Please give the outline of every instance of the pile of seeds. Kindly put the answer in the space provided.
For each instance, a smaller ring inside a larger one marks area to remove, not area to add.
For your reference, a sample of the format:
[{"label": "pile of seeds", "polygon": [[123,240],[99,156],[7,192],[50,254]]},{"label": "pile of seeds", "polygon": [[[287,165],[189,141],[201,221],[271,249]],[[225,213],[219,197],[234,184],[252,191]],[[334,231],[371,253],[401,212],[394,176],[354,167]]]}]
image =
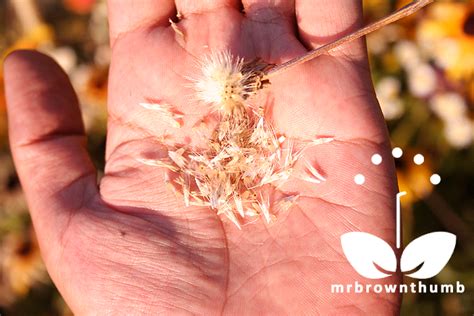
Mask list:
[{"label": "pile of seeds", "polygon": [[[225,216],[240,228],[242,223],[252,221],[260,215],[269,223],[277,212],[288,210],[297,200],[298,195],[281,195],[276,199],[272,197],[273,193],[293,175],[296,162],[302,157],[304,150],[310,146],[331,141],[331,138],[322,138],[309,142],[295,142],[282,135],[278,136],[264,117],[262,109],[255,111],[246,101],[262,87],[261,73],[262,63],[244,63],[242,59],[234,58],[229,53],[223,52],[206,57],[201,65],[201,76],[193,80],[197,98],[213,107],[218,113],[220,120],[210,138],[206,140],[206,149],[179,148],[173,147],[168,150],[168,157],[158,160],[140,159],[144,164],[167,168],[166,180],[183,199],[186,206],[192,205],[208,207]],[[143,103],[142,106],[159,112],[176,127],[183,116],[174,111],[169,105]],[[305,161],[305,172],[297,172],[296,177],[312,183],[319,183],[325,180],[315,167]]]}]

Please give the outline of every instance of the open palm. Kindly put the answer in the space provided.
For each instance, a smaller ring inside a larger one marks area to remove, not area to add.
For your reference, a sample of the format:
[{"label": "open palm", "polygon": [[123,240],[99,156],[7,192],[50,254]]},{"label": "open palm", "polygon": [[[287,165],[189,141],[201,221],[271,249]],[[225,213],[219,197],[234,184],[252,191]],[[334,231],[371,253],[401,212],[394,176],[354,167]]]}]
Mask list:
[{"label": "open palm", "polygon": [[[270,225],[261,220],[240,230],[210,209],[185,206],[164,184],[162,170],[140,164],[136,159],[164,151],[156,138],[167,133],[172,141],[194,140],[191,128],[208,110],[205,105],[194,102],[187,78],[196,72],[196,59],[212,51],[227,49],[234,54],[250,59],[257,57],[271,63],[281,63],[357,27],[361,17],[358,1],[301,0],[295,1],[244,0],[244,15],[235,0],[201,1],[163,0],[158,7],[154,1],[110,1],[109,14],[113,51],[109,91],[109,120],[105,175],[97,188],[96,174],[84,146],[84,135],[76,98],[65,75],[49,58],[34,52],[22,51],[14,53],[5,62],[5,71],[11,145],[22,184],[26,193],[43,255],[51,277],[74,312],[78,314],[132,313],[143,314],[169,311],[185,314],[389,314],[398,312],[399,296],[383,294],[331,294],[331,285],[364,282],[345,259],[340,244],[340,235],[350,231],[366,231],[393,243],[394,238],[394,200],[396,185],[385,126],[373,93],[364,45],[361,41],[344,46],[330,56],[323,56],[271,79],[271,86],[253,102],[267,102],[272,123],[276,130],[288,136],[308,139],[321,135],[334,136],[333,142],[315,147],[307,152],[306,158],[318,165],[328,180],[318,185],[290,181],[282,190],[302,194],[297,204]],[[173,128],[157,114],[137,106],[150,99],[158,99],[174,105],[186,115],[182,129]],[[176,9],[182,14],[177,33],[168,22]],[[381,166],[374,166],[369,160],[375,152],[385,158]],[[352,179],[359,173],[365,175],[366,183],[359,187]]]}]

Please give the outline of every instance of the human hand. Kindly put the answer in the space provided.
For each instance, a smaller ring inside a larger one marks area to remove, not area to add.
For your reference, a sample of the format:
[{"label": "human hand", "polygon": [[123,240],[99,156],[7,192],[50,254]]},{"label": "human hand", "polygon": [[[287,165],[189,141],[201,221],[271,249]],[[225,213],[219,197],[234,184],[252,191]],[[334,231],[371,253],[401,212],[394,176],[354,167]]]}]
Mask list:
[{"label": "human hand", "polygon": [[[154,314],[160,312],[199,314],[396,314],[399,307],[399,296],[385,294],[331,294],[329,284],[347,284],[361,279],[343,256],[339,236],[349,231],[365,231],[394,243],[394,199],[396,188],[394,170],[390,158],[388,135],[373,92],[364,44],[360,42],[349,43],[329,56],[323,56],[272,78],[272,83],[261,99],[271,101],[273,125],[277,131],[293,137],[312,138],[318,135],[332,135],[336,140],[310,149],[305,156],[316,162],[327,176],[327,181],[319,185],[291,182],[284,189],[302,194],[298,203],[270,226],[262,220],[238,230],[233,224],[206,208],[186,207],[164,186],[162,170],[142,165],[136,160],[143,154],[161,150],[154,137],[167,132],[180,139],[192,134],[190,128],[207,110],[189,99],[191,92],[185,77],[192,73],[196,58],[213,50],[230,49],[234,54],[248,58],[259,57],[270,63],[280,63],[343,34],[359,26],[361,19],[361,5],[358,1],[326,0],[273,1],[255,0],[244,1],[245,16],[240,11],[236,0],[205,1],[163,0],[158,7],[154,1],[109,1],[109,17],[113,50],[109,90],[109,116],[105,174],[97,188],[95,171],[84,146],[85,139],[76,97],[64,73],[49,58],[34,52],[22,51],[11,54],[5,62],[5,75],[11,145],[17,169],[26,195],[44,259],[51,277],[75,314],[118,313]],[[148,98],[166,100],[187,115],[184,127],[176,130],[137,105]],[[168,18],[175,14],[175,3],[183,18],[177,25],[185,36],[184,41],[169,25]],[[369,158],[379,152],[385,159],[381,166],[372,165]],[[362,186],[354,185],[353,176],[363,173],[368,181]],[[377,282],[394,282],[394,277]]]}]

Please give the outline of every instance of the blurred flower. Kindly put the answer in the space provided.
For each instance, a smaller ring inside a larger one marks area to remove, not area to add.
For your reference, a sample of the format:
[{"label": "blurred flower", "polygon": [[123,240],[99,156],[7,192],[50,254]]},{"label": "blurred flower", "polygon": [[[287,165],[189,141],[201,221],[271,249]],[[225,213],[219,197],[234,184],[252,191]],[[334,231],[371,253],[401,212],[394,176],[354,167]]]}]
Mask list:
[{"label": "blurred flower", "polygon": [[[14,302],[16,297],[15,296],[7,285],[6,283],[2,282],[0,278],[0,306],[0,310],[2,310],[1,307],[5,307],[10,305]],[[2,254],[0,250],[0,252],[0,257]],[[0,277],[1,278],[1,274],[0,273]]]},{"label": "blurred flower", "polygon": [[61,47],[46,47],[40,50],[53,58],[61,67],[65,72],[69,74],[73,70],[76,65],[77,61],[77,57],[75,51],[70,47],[65,46]]},{"label": "blurred flower", "polygon": [[32,287],[39,282],[43,282],[47,276],[46,271],[44,266],[33,230],[30,230],[30,233],[23,236],[13,234],[6,237],[2,246],[2,256],[0,259],[1,279],[2,283],[7,282],[2,285],[8,287],[15,296],[25,296]]},{"label": "blurred flower", "polygon": [[444,135],[449,144],[456,148],[464,148],[468,146],[473,142],[474,134],[474,126],[472,121],[467,117],[467,107],[466,102],[462,96],[454,92],[438,93],[430,99],[430,104],[431,108],[435,114],[443,120],[445,124],[444,129]]},{"label": "blurred flower", "polygon": [[453,147],[461,149],[469,146],[473,142],[474,134],[474,127],[473,122],[466,117],[461,117],[459,119],[447,122],[444,128],[444,133],[447,140]]},{"label": "blurred flower", "polygon": [[375,32],[371,33],[367,36],[367,42],[369,51],[373,54],[380,54],[384,52],[388,49],[390,43],[392,43],[398,40],[401,34],[401,30],[399,26],[395,24],[391,24]]},{"label": "blurred flower", "polygon": [[391,7],[390,2],[386,0],[363,0],[363,8],[365,16],[369,16],[373,19],[381,17],[385,15],[390,11]]},{"label": "blurred flower", "polygon": [[45,44],[51,45],[53,41],[54,37],[54,33],[53,29],[48,25],[43,23],[38,25],[34,28],[28,33],[19,38],[13,45],[6,49],[3,53],[3,58],[7,56],[11,52],[18,49],[35,49]]},{"label": "blurred flower", "polygon": [[96,1],[97,0],[63,0],[64,2],[65,7],[72,11],[73,12],[79,14],[85,14],[89,13],[92,9]]},{"label": "blurred flower", "polygon": [[413,161],[413,156],[420,151],[413,149],[406,149],[403,156],[396,161],[397,167],[397,175],[399,188],[400,192],[406,191],[408,195],[403,198],[404,203],[411,204],[429,195],[433,189],[433,186],[430,181],[430,178],[432,174],[431,160],[425,154],[425,162],[421,165],[416,165]]},{"label": "blurred flower", "polygon": [[404,112],[404,107],[402,102],[399,96],[400,90],[400,82],[397,78],[393,77],[385,77],[378,82],[375,87],[377,98],[381,107],[384,117],[388,120],[393,120],[399,118]]},{"label": "blurred flower", "polygon": [[110,64],[111,56],[111,51],[110,46],[109,44],[105,44],[97,47],[95,52],[94,59],[95,64],[106,67]]},{"label": "blurred flower", "polygon": [[408,84],[410,92],[415,96],[420,97],[426,97],[433,93],[437,86],[437,75],[435,71],[429,64],[425,63],[421,63],[416,65],[412,68],[407,69],[408,73]]},{"label": "blurred flower", "polygon": [[100,0],[96,4],[92,12],[91,17],[89,24],[90,34],[96,46],[94,57],[94,61],[96,65],[105,67],[110,64],[111,56],[111,50],[109,42],[109,32],[107,14],[108,13],[106,1]]},{"label": "blurred flower", "polygon": [[408,40],[401,40],[395,44],[394,49],[394,53],[402,67],[406,69],[409,69],[421,63],[422,60],[421,57],[418,46],[412,41]]},{"label": "blurred flower", "polygon": [[395,55],[392,50],[389,50],[383,54],[381,60],[381,66],[384,70],[385,73],[390,74],[398,74],[400,71],[400,65]]},{"label": "blurred flower", "polygon": [[26,201],[22,192],[19,181],[14,170],[13,163],[10,155],[0,152],[0,240],[5,233],[19,230],[25,227],[26,223],[24,219],[28,216]]},{"label": "blurred flower", "polygon": [[90,131],[96,125],[105,126],[107,113],[106,109],[107,97],[108,71],[108,67],[98,67],[94,65],[82,65],[75,68],[75,69],[71,76],[71,80],[78,94],[80,102],[82,115],[86,131]]},{"label": "blurred flower", "polygon": [[109,67],[99,67],[97,68],[93,68],[86,86],[86,93],[90,98],[104,106],[106,105],[107,99],[108,75]]},{"label": "blurred flower", "polygon": [[98,46],[105,45],[109,46],[109,32],[107,14],[108,13],[106,1],[102,0],[98,0],[92,11],[90,19],[89,24],[90,35],[93,40]]},{"label": "blurred flower", "polygon": [[465,101],[463,97],[457,93],[451,92],[445,93],[439,93],[433,96],[430,101],[430,105],[433,112],[444,121],[453,121],[458,120],[466,115],[467,111],[467,106]]},{"label": "blurred flower", "polygon": [[427,11],[427,18],[420,23],[417,32],[417,36],[421,45],[434,59],[440,67],[446,69],[449,75],[455,79],[471,79],[474,72],[474,4],[472,1],[467,3],[455,2],[438,2],[431,5]]}]

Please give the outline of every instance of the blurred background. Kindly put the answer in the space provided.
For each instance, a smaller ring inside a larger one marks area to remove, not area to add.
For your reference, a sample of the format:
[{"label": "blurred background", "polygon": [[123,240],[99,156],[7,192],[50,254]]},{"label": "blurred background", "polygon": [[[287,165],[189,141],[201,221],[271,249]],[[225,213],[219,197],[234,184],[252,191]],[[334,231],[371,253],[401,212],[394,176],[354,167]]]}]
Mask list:
[{"label": "blurred background", "polygon": [[[454,283],[459,280],[466,286],[467,292],[463,294],[408,294],[404,296],[402,315],[473,315],[474,309],[474,0],[466,1],[438,1],[419,13],[374,33],[367,37],[373,77],[377,95],[389,128],[393,146],[403,148],[403,157],[396,159],[400,189],[410,193],[403,199],[402,210],[405,244],[423,234],[439,230],[450,231],[459,237],[453,256],[443,271],[426,283]],[[12,50],[22,48],[35,48],[53,56],[69,75],[79,97],[89,141],[88,146],[98,170],[103,170],[106,129],[107,80],[110,51],[108,43],[107,7],[104,0],[0,0],[0,55],[2,59]],[[0,315],[72,315],[47,275],[42,262],[22,191],[9,153],[3,75],[0,71]],[[365,18],[368,23],[382,17],[410,1],[406,0],[364,0]],[[413,164],[413,156],[418,153],[424,154],[425,162],[421,165]],[[431,174],[440,174],[441,182],[435,186],[430,182]]]}]

